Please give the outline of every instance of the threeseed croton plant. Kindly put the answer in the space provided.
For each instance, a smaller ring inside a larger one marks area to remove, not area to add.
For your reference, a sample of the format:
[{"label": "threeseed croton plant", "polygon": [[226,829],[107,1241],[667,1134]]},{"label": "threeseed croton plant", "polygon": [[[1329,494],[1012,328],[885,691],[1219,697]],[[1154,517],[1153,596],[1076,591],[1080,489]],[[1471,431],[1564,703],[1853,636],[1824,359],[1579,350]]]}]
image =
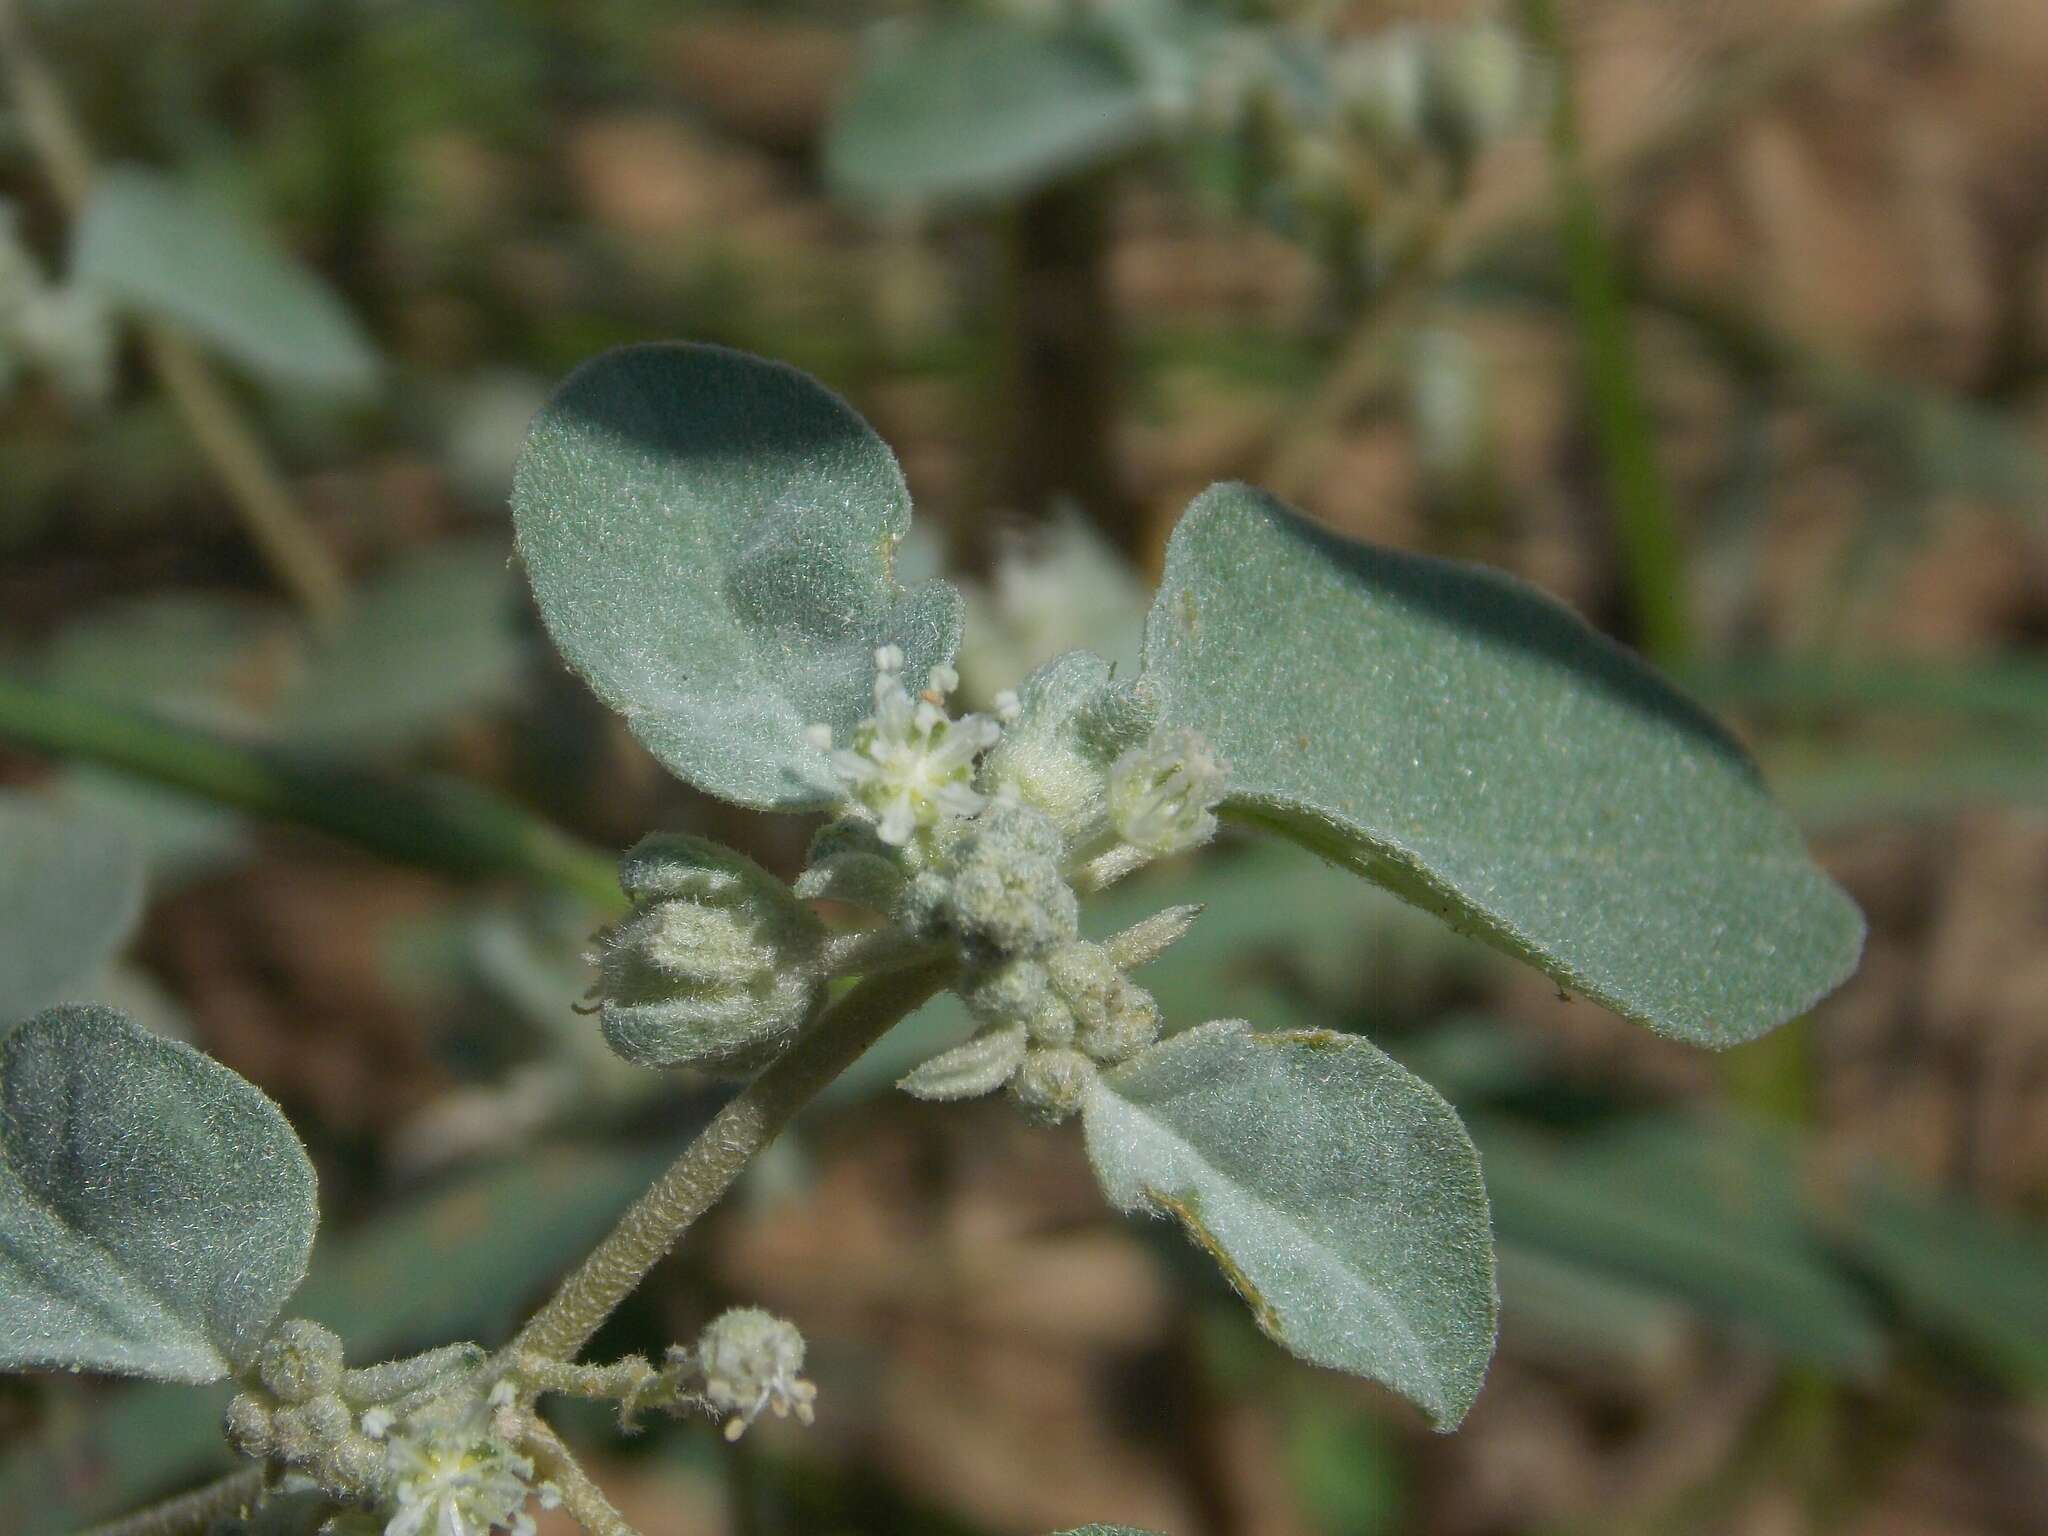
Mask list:
[{"label": "threeseed croton plant", "polygon": [[891,570],[910,502],[891,452],[843,401],[795,370],[715,347],[662,344],[606,354],[569,379],[534,425],[514,490],[520,553],[560,651],[663,764],[698,788],[746,807],[824,817],[793,886],[732,850],[690,835],[651,836],[620,867],[629,910],[594,941],[594,1013],[608,1043],[631,1062],[743,1079],[718,1116],[508,1345],[455,1343],[403,1360],[349,1366],[333,1333],[284,1315],[315,1227],[312,1169],[274,1105],[217,1064],[98,1008],[51,1010],[6,1038],[0,1139],[0,1362],[242,1384],[226,1426],[247,1470],[126,1528],[472,1533],[526,1528],[537,1500],[608,1536],[627,1529],[541,1415],[549,1393],[611,1399],[629,1424],[648,1412],[704,1413],[734,1436],[764,1412],[812,1417],[802,1338],[788,1322],[743,1307],[661,1361],[578,1362],[597,1327],[797,1110],[902,1018],[950,988],[979,1022],[972,1037],[912,1070],[901,1086],[931,1101],[1004,1092],[1037,1121],[1077,1120],[1105,1195],[1118,1210],[1170,1217],[1214,1257],[1268,1335],[1301,1358],[1386,1383],[1448,1430],[1473,1403],[1495,1342],[1496,1292],[1487,1203],[1472,1142],[1445,1100],[1362,1036],[1163,1016],[1141,978],[1169,945],[1202,942],[1198,911],[1171,907],[1119,932],[1090,935],[1083,899],[1146,863],[1200,847],[1225,821],[1297,841],[1662,1034],[1714,1047],[1748,1040],[1810,1007],[1854,968],[1864,929],[1725,731],[1636,660],[1541,594],[1498,573],[1345,542],[1242,484],[1202,494],[1173,534],[1136,677],[1080,651],[1048,663],[981,715],[950,708],[962,602],[943,582],[904,591]]}]

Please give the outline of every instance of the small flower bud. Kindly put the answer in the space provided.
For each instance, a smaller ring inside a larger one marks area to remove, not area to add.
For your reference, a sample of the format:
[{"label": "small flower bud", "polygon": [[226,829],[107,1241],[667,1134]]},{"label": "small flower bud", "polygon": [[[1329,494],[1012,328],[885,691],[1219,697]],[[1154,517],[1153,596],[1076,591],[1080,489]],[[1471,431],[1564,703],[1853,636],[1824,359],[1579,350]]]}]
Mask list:
[{"label": "small flower bud", "polygon": [[812,1012],[825,985],[815,958],[825,933],[819,920],[788,887],[738,853],[695,837],[662,835],[644,840],[621,861],[621,883],[636,910],[602,935],[592,958],[600,973],[596,988],[605,1040],[623,1058],[651,1067],[689,1066],[740,1072],[756,1069],[780,1051]]},{"label": "small flower bud", "polygon": [[276,1444],[272,1422],[271,1406],[258,1395],[244,1392],[234,1397],[228,1405],[223,1421],[223,1433],[231,1447],[242,1455],[264,1460],[273,1454]]},{"label": "small flower bud", "polygon": [[962,845],[949,892],[939,914],[941,922],[973,948],[998,955],[1029,955],[1062,943],[1078,932],[1078,901],[1060,866],[1061,840],[1057,829],[1044,816],[1019,804],[995,804],[978,820]]},{"label": "small flower bud", "polygon": [[276,1409],[271,1416],[274,1456],[289,1465],[304,1466],[323,1459],[355,1433],[354,1416],[338,1396],[328,1395]]},{"label": "small flower bud", "polygon": [[1109,1066],[1125,1060],[1156,1040],[1161,1022],[1158,1006],[1149,992],[1130,981],[1115,964],[1107,947],[1086,941],[1069,944],[1047,957],[1047,969],[1054,992],[1067,1006],[1076,1023],[1076,1043],[1091,1059]]},{"label": "small flower bud", "polygon": [[1121,755],[1111,769],[1108,792],[1109,814],[1113,830],[1128,844],[1156,857],[1192,849],[1207,841],[1216,831],[1214,808],[1222,798],[1225,771],[1196,733],[1161,729],[1143,744]]},{"label": "small flower bud", "polygon": [[1098,1069],[1083,1053],[1072,1049],[1039,1049],[1031,1051],[1010,1083],[1010,1091],[1018,1103],[1035,1117],[1049,1124],[1065,1120],[1081,1107]]},{"label": "small flower bud", "polygon": [[725,1438],[736,1439],[766,1410],[781,1418],[792,1413],[805,1425],[814,1418],[815,1385],[800,1376],[805,1354],[805,1341],[795,1326],[759,1308],[734,1308],[722,1314],[703,1329],[693,1360],[703,1379],[705,1400],[726,1419]]},{"label": "small flower bud", "polygon": [[296,1318],[282,1323],[262,1346],[257,1357],[258,1376],[265,1388],[283,1404],[298,1404],[336,1390],[342,1378],[343,1344],[333,1332],[314,1322]]}]

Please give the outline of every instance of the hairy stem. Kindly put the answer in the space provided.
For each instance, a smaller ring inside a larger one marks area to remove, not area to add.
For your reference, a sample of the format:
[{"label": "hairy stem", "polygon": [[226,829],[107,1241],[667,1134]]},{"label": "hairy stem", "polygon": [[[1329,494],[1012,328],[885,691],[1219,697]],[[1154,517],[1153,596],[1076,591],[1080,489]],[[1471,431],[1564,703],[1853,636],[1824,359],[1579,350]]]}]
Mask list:
[{"label": "hairy stem", "polygon": [[[311,527],[297,501],[229,393],[202,355],[171,327],[149,322],[140,327],[150,368],[228,494],[250,536],[273,571],[315,622],[326,626],[339,618],[347,603],[347,590],[341,567]],[[84,210],[94,181],[93,155],[58,79],[35,47],[16,0],[0,0],[0,67],[27,138],[57,199],[74,219]]]},{"label": "hairy stem", "polygon": [[257,814],[312,827],[394,861],[470,878],[514,875],[542,882],[615,910],[620,903],[613,858],[481,788],[450,779],[401,782],[322,765],[173,725],[61,692],[0,678],[0,738],[51,754],[97,763]]},{"label": "hairy stem", "polygon": [[582,1468],[570,1450],[549,1425],[536,1419],[524,1436],[526,1448],[532,1453],[537,1471],[558,1490],[563,1508],[589,1536],[637,1536],[636,1532]]},{"label": "hairy stem", "polygon": [[261,1465],[249,1466],[188,1492],[118,1520],[90,1528],[82,1536],[180,1536],[205,1530],[214,1520],[236,1512],[256,1498],[262,1489],[265,1470]]},{"label": "hairy stem", "polygon": [[798,1111],[849,1066],[889,1028],[931,997],[950,979],[956,964],[949,958],[867,979],[833,1003],[786,1053],[730,1101],[526,1325],[510,1352],[571,1360],[695,1220],[713,1206],[756,1154],[766,1147]]}]

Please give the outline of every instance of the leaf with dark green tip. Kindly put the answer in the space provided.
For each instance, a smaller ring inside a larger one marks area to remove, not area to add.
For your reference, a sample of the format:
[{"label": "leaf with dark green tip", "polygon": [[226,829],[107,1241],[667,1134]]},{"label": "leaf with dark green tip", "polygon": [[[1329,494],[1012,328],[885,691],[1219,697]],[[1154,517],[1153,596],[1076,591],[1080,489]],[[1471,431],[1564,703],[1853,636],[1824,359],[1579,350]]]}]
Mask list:
[{"label": "leaf with dark green tip", "polygon": [[1547,596],[1498,572],[1355,544],[1316,527],[1261,491],[1222,484],[1198,497],[1175,532],[1147,630],[1145,687],[1165,724],[1198,731],[1229,769],[1225,810],[1342,862],[1628,1017],[1674,1037],[1719,1047],[1751,1038],[1806,1010],[1851,974],[1865,930],[1857,907],[1809,858],[1793,824],[1769,796],[1751,759],[1722,727],[1643,665]]},{"label": "leaf with dark green tip", "polygon": [[171,322],[223,356],[279,383],[346,394],[364,394],[376,381],[380,362],[366,334],[332,290],[227,204],[160,174],[137,166],[118,166],[100,175],[77,228],[72,263],[75,276],[136,313]]},{"label": "leaf with dark green tip", "polygon": [[1492,1242],[1477,1156],[1457,1116],[1434,1091],[1364,1039],[1323,1031],[1257,1034],[1241,1021],[1221,1021],[1186,1030],[1099,1077],[1083,1107],[1087,1149],[1108,1199],[1121,1210],[1172,1214],[1218,1261],[1267,1334],[1304,1359],[1378,1380],[1421,1405],[1441,1428],[1455,1427],[1477,1394],[1493,1349],[1497,1314]]},{"label": "leaf with dark green tip", "polygon": [[830,127],[826,148],[826,176],[846,195],[873,203],[994,201],[1019,195],[1103,162],[1145,140],[1156,126],[1133,70],[1103,43],[1078,33],[992,18],[963,16],[877,43]]},{"label": "leaf with dark green tip", "polygon": [[838,797],[822,752],[805,738],[808,725],[829,724],[840,744],[871,710],[876,649],[893,643],[905,653],[905,679],[915,688],[957,649],[960,597],[941,581],[905,593],[893,580],[892,549],[909,529],[909,496],[893,454],[847,403],[799,371],[727,349],[700,345],[647,345],[615,350],[578,369],[537,418],[517,469],[513,502],[520,550],[546,623],[560,651],[666,766],[701,789],[745,805],[783,810],[823,809]]},{"label": "leaf with dark green tip", "polygon": [[142,861],[131,841],[100,823],[46,804],[27,793],[0,794],[0,1031],[94,978],[127,938],[140,914],[143,892]]},{"label": "leaf with dark green tip", "polygon": [[206,1383],[245,1367],[304,1274],[316,1219],[314,1175],[304,1150],[276,1107],[253,1086],[192,1048],[151,1035],[109,1008],[67,1007],[48,1010],[16,1028],[0,1047],[0,1369],[52,1366]]}]

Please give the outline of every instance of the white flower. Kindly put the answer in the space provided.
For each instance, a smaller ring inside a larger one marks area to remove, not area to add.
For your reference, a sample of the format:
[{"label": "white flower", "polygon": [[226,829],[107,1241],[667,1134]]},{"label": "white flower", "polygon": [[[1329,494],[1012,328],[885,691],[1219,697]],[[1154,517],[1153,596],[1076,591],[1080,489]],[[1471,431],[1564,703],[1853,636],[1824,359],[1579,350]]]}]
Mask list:
[{"label": "white flower", "polygon": [[894,846],[905,846],[917,830],[950,817],[973,817],[983,808],[986,799],[972,788],[975,759],[1001,736],[997,721],[975,713],[953,720],[944,707],[945,695],[958,685],[958,675],[950,666],[933,668],[926,691],[914,699],[902,683],[903,652],[895,646],[884,646],[875,653],[874,714],[855,728],[850,747],[833,750],[830,726],[813,726],[808,734],[813,744],[830,753],[829,762],[854,804],[876,819],[879,838]]},{"label": "white flower", "polygon": [[390,1436],[385,1453],[396,1506],[385,1527],[385,1536],[482,1536],[502,1528],[519,1536],[532,1536],[536,1526],[524,1509],[533,1488],[534,1467],[497,1429],[492,1421],[501,1400],[496,1393],[491,1401],[472,1404],[460,1415],[423,1414]]},{"label": "white flower", "polygon": [[732,1308],[712,1321],[701,1334],[694,1360],[704,1379],[704,1399],[727,1420],[723,1429],[727,1440],[735,1440],[766,1410],[781,1418],[793,1414],[802,1424],[812,1423],[816,1386],[800,1376],[806,1344],[797,1327],[758,1308]]},{"label": "white flower", "polygon": [[1226,771],[1193,731],[1157,730],[1145,743],[1122,754],[1112,766],[1107,787],[1111,825],[1123,841],[1154,856],[1184,851],[1206,842],[1217,828],[1213,809],[1221,800]]}]

